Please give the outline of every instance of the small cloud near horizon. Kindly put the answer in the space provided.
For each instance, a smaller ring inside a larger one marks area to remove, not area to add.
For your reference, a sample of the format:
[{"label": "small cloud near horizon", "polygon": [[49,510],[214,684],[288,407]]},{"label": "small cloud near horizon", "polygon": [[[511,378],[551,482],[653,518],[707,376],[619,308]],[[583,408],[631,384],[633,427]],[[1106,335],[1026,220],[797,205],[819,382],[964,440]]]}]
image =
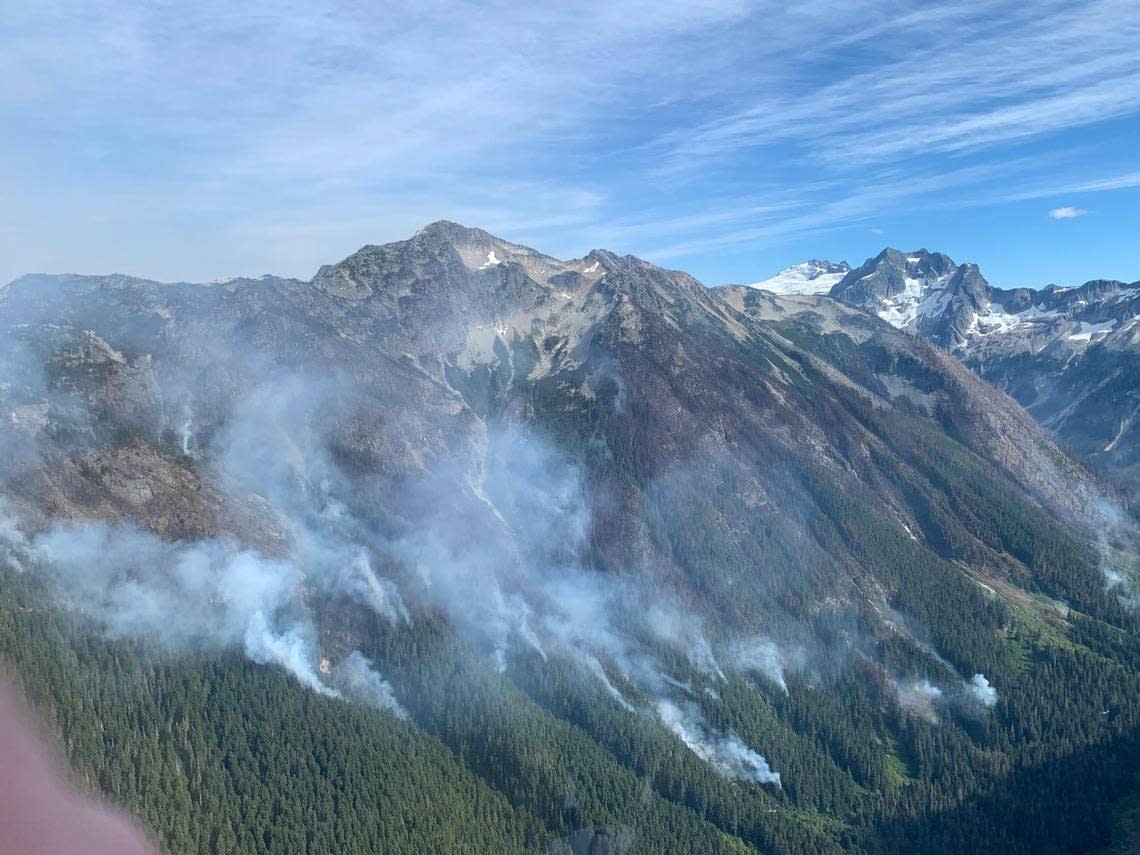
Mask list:
[{"label": "small cloud near horizon", "polygon": [[1089,211],[1082,209],[1069,206],[1062,207],[1051,209],[1048,213],[1049,218],[1055,220],[1071,219],[1086,215]]}]

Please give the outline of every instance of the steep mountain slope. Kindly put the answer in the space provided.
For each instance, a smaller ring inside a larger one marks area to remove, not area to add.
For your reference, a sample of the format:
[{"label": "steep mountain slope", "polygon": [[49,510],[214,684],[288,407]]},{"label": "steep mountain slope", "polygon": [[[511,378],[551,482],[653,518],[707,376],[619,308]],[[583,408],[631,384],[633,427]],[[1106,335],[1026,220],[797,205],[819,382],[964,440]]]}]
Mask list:
[{"label": "steep mountain slope", "polygon": [[[1122,474],[1127,482],[1134,483],[1140,456],[1140,435],[1137,431],[1140,399],[1135,380],[1140,370],[1140,283],[1095,280],[1074,288],[1051,286],[1038,290],[1024,288],[1004,290],[990,286],[975,264],[956,264],[945,255],[921,250],[905,253],[888,248],[842,278],[830,292],[833,297],[870,312],[899,328],[947,349],[997,387],[1011,395],[1070,448],[1103,469]],[[816,293],[814,286],[801,284],[787,293]]]},{"label": "steep mountain slope", "polygon": [[[707,289],[688,275],[601,250],[564,262],[451,223],[435,223],[404,242],[365,248],[306,282],[267,277],[212,285],[166,285],[123,277],[24,277],[0,293],[6,558],[19,599],[4,622],[3,648],[33,686],[73,666],[27,641],[39,635],[73,639],[85,667],[137,672],[140,686],[179,679],[197,695],[232,697],[267,716],[265,699],[289,687],[232,654],[288,671],[338,736],[356,742],[387,723],[411,733],[390,774],[413,775],[417,751],[428,752],[438,799],[456,797],[439,780],[454,761],[464,793],[481,804],[479,849],[574,847],[599,835],[635,851],[969,850],[987,842],[1010,851],[1045,851],[1108,835],[1108,805],[1130,787],[1127,763],[1091,788],[1068,768],[1111,748],[1126,757],[1140,723],[1140,663],[1130,599],[1136,564],[1130,520],[1113,510],[1094,479],[1059,450],[1026,412],[937,348],[828,297],[776,297],[744,286]],[[155,816],[192,814],[196,823],[159,829],[172,849],[208,846],[215,793],[187,760],[178,787],[144,791],[109,770],[69,692],[44,694],[88,778]],[[347,796],[338,783],[351,754],[337,750],[289,790],[298,816]],[[419,837],[372,824],[336,844],[344,851],[448,840],[450,825]],[[214,726],[190,703],[182,719],[202,752]],[[154,647],[193,654],[189,675],[142,655]],[[149,727],[109,715],[121,743],[144,739]],[[85,640],[92,629],[137,641],[142,653]],[[1034,822],[1011,821],[1002,799],[1018,797]],[[366,721],[343,719],[361,701],[381,710]],[[898,285],[887,272],[864,288],[889,294]],[[955,274],[937,258],[922,265],[922,276]],[[58,599],[73,607],[66,621],[44,606]]]},{"label": "steep mountain slope", "polygon": [[1019,400],[1040,422],[1075,451],[1108,470],[1120,473],[1133,485],[1140,470],[1140,432],[1135,420],[1140,409],[1140,392],[1136,380],[1140,375],[1140,282],[1129,285],[1113,281],[1091,281],[1077,288],[1050,287],[1039,291],[998,292],[992,305],[992,319],[965,351],[963,359],[981,375]]}]

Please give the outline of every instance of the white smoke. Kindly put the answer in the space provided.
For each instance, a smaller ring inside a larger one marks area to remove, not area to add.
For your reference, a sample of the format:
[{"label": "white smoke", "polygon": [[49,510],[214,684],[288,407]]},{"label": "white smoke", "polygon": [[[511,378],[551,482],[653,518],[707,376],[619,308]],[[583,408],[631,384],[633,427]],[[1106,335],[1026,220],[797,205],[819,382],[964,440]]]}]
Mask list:
[{"label": "white smoke", "polygon": [[259,611],[250,616],[244,639],[244,650],[250,659],[260,664],[277,664],[289,671],[299,682],[316,692],[331,697],[341,697],[339,692],[323,683],[313,665],[315,656],[311,642],[296,629],[289,629],[280,633],[273,630],[264,614]]},{"label": "white smoke", "polygon": [[407,714],[396,699],[391,685],[377,673],[371,661],[358,651],[351,651],[332,671],[334,680],[341,685],[346,693],[366,704],[392,713],[401,718],[406,718]]},{"label": "white smoke", "polygon": [[183,416],[178,430],[179,440],[179,444],[182,452],[188,456],[195,456],[197,451],[196,444],[194,440],[194,419],[192,410],[188,406],[184,408]]},{"label": "white smoke", "polygon": [[521,641],[537,652],[544,662],[548,659],[540,638],[530,625],[531,608],[521,594],[504,595],[496,582],[488,587],[486,593],[489,605],[486,631],[493,644],[493,653],[496,669],[499,673],[505,672],[507,667],[507,653],[513,640]]},{"label": "white smoke", "polygon": [[411,624],[411,616],[395,584],[389,579],[380,578],[373,569],[367,551],[358,548],[335,580],[335,587],[391,623]]},{"label": "white smoke", "polygon": [[979,710],[991,709],[996,706],[998,699],[997,691],[983,674],[977,673],[968,681],[962,680],[954,688],[947,690],[935,684],[926,678],[898,679],[892,680],[900,709],[907,713],[924,719],[932,724],[938,724],[942,711],[951,710],[970,716],[976,716]]},{"label": "white smoke", "polygon": [[691,617],[682,615],[678,610],[662,602],[655,602],[646,616],[648,627],[658,639],[664,641],[686,656],[693,668],[705,676],[722,681],[726,679],[709,642],[698,622]]},{"label": "white smoke", "polygon": [[657,699],[655,709],[661,722],[695,753],[716,770],[725,776],[780,786],[780,775],[772,771],[765,759],[747,746],[734,734],[718,734],[710,728],[697,707],[690,703],[678,703],[665,699]]},{"label": "white smoke", "polygon": [[918,680],[913,680],[895,683],[898,703],[901,709],[908,713],[922,718],[933,724],[938,724],[940,719],[936,708],[942,703],[944,691],[925,678]]},{"label": "white smoke", "polygon": [[681,691],[690,696],[694,695],[693,687],[689,684],[673,677],[663,672],[660,677],[665,684]]},{"label": "white smoke", "polygon": [[104,626],[111,635],[152,638],[176,649],[193,647],[214,648],[241,643],[256,614],[269,627],[290,608],[303,577],[295,566],[249,551],[236,550],[215,539],[186,544],[171,544],[130,524],[59,523],[32,539],[39,566],[54,582],[61,596]]},{"label": "white smoke", "polygon": [[19,527],[15,518],[10,512],[6,501],[0,495],[0,561],[21,573],[26,569],[29,556],[30,546],[25,536]]},{"label": "white smoke", "polygon": [[741,639],[734,643],[731,649],[731,663],[735,669],[753,671],[761,674],[773,682],[786,694],[788,690],[785,674],[786,657],[775,643],[769,639],[761,638]]},{"label": "white smoke", "polygon": [[996,705],[998,698],[996,689],[991,686],[987,678],[982,673],[975,673],[968,684],[968,690],[971,696],[982,706],[986,708],[991,708]]},{"label": "white smoke", "polygon": [[[238,549],[215,539],[183,544],[170,543],[133,526],[95,522],[56,524],[31,540],[31,548],[36,562],[64,600],[93,619],[111,636],[150,639],[171,650],[218,650],[238,645],[253,662],[280,665],[308,689],[337,698],[341,694],[323,681],[318,671],[317,631],[301,599],[307,576],[297,563]],[[387,601],[372,598],[380,615],[395,621],[402,614]]]},{"label": "white smoke", "polygon": [[1092,527],[1096,530],[1101,573],[1104,579],[1105,590],[1115,594],[1119,603],[1129,609],[1140,609],[1140,585],[1133,569],[1132,573],[1127,572],[1126,562],[1140,566],[1140,533],[1134,520],[1118,504],[1107,497],[1098,494],[1092,502],[1089,513]]},{"label": "white smoke", "polygon": [[1140,609],[1140,592],[1132,578],[1111,565],[1107,557],[1107,549],[1102,548],[1101,571],[1104,577],[1106,591],[1115,593],[1119,602],[1128,609]]},{"label": "white smoke", "polygon": [[609,679],[600,661],[594,656],[588,653],[581,653],[580,660],[587,669],[603,686],[607,693],[625,709],[630,712],[636,712],[635,708],[624,697]]},{"label": "white smoke", "polygon": [[516,617],[516,623],[514,630],[518,637],[533,648],[541,657],[543,661],[547,661],[547,655],[540,641],[538,636],[530,626],[530,616],[531,612],[529,607],[521,596],[514,596],[510,604]]}]

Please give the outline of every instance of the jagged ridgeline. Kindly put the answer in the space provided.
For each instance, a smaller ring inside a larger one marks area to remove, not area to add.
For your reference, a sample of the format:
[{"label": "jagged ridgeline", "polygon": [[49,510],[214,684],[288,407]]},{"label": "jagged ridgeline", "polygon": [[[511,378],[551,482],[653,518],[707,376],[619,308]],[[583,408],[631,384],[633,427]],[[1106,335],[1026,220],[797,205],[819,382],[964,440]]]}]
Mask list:
[{"label": "jagged ridgeline", "polygon": [[1140,374],[1140,282],[1092,280],[1079,287],[1050,286],[1040,289],[991,287],[975,264],[957,264],[945,255],[922,249],[907,253],[887,249],[854,270],[839,273],[847,266],[808,261],[753,287],[813,294],[829,288],[833,297],[878,315],[892,324],[947,349],[989,382],[1010,394],[1067,446],[1134,496],[1140,483],[1140,402],[1137,379]]},{"label": "jagged ridgeline", "polygon": [[140,813],[170,852],[835,852],[1070,851],[1124,844],[1137,768],[1140,683],[1134,523],[1020,408],[942,351],[828,296],[777,297],[747,288],[706,288],[689,276],[600,250],[567,262],[449,223],[435,223],[405,242],[365,248],[306,282],[271,277],[207,284],[162,284],[124,277],[28,276],[0,290],[0,468],[4,481],[0,647],[9,667],[60,735],[81,780]]}]

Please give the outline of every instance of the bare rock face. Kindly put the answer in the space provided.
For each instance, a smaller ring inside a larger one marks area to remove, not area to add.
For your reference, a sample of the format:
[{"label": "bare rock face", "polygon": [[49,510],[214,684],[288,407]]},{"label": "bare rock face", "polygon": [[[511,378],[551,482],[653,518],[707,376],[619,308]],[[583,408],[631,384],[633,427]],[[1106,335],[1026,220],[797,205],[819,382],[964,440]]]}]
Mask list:
[{"label": "bare rock face", "polygon": [[222,501],[219,494],[203,488],[200,478],[191,471],[147,446],[91,448],[77,456],[51,454],[31,490],[19,490],[25,494],[33,491],[41,498],[49,515],[54,517],[137,521],[165,537],[183,538],[217,534]]},{"label": "bare rock face", "polygon": [[893,325],[946,348],[961,344],[977,315],[987,304],[990,288],[974,264],[956,265],[948,256],[921,249],[906,254],[889,248],[845,275],[831,290],[831,296],[878,315]]}]

